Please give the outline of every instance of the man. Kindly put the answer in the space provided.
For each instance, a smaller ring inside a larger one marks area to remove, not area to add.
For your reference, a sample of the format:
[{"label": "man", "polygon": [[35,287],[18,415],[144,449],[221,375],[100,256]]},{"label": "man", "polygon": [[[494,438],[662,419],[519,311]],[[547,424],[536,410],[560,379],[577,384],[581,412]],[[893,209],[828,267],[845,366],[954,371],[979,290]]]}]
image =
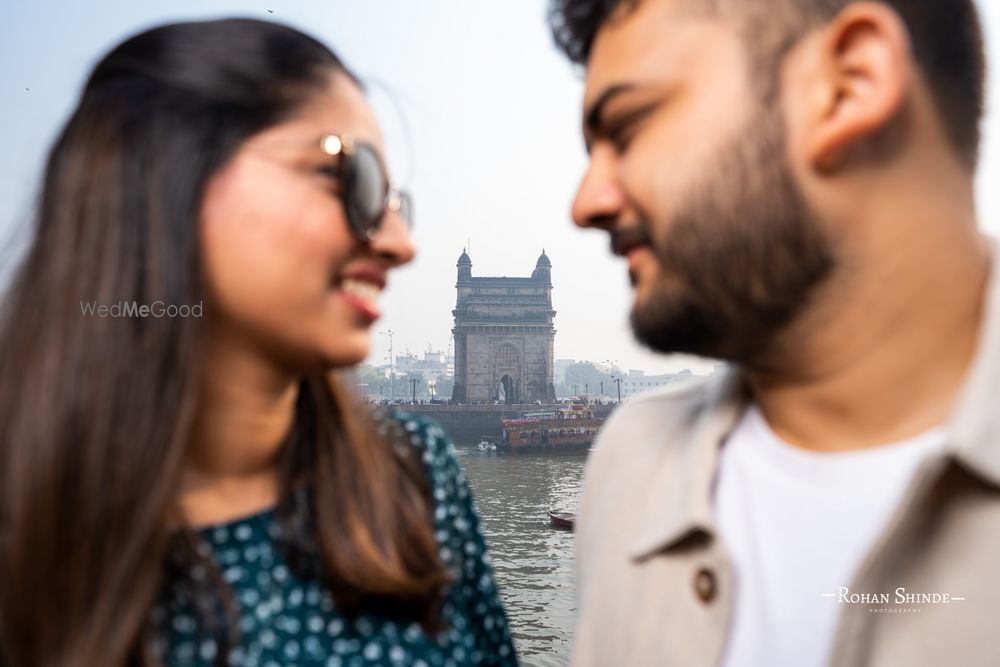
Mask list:
[{"label": "man", "polygon": [[989,283],[992,249],[977,230],[973,190],[983,98],[984,60],[980,28],[971,0],[556,0],[551,16],[557,41],[574,61],[585,65],[584,134],[591,161],[572,207],[576,224],[609,232],[614,253],[626,257],[635,292],[631,323],[638,338],[653,349],[726,359],[731,369],[708,383],[644,395],[619,409],[605,427],[588,467],[578,527],[579,619],[574,665],[642,666],[981,665],[1000,661],[996,616],[1000,603],[1000,291]]}]

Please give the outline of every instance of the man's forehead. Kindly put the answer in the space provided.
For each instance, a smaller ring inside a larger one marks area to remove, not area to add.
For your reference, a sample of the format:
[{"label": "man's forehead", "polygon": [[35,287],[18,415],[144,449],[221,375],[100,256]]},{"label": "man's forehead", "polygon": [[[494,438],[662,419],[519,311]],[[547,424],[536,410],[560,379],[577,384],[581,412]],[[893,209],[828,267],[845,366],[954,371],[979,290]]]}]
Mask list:
[{"label": "man's forehead", "polygon": [[712,33],[712,28],[721,29],[721,20],[706,9],[711,4],[703,0],[642,0],[633,7],[628,7],[618,12],[597,32],[587,65],[585,104],[590,105],[610,86],[645,81],[656,82],[665,67],[683,67],[684,62],[703,55],[712,45],[705,41],[707,31]]}]

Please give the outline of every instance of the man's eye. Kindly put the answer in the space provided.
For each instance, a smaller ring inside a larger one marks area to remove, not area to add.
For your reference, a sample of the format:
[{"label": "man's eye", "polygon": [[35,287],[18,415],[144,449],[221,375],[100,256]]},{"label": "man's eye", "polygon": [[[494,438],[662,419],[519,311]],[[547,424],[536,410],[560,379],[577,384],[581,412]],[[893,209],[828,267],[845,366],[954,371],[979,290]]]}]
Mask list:
[{"label": "man's eye", "polygon": [[614,147],[616,151],[620,153],[625,151],[628,147],[629,142],[634,135],[634,124],[628,123],[611,128],[607,133],[608,140]]},{"label": "man's eye", "polygon": [[619,153],[624,152],[628,147],[642,121],[651,111],[653,107],[642,107],[633,111],[628,112],[610,121],[607,126],[606,137]]}]

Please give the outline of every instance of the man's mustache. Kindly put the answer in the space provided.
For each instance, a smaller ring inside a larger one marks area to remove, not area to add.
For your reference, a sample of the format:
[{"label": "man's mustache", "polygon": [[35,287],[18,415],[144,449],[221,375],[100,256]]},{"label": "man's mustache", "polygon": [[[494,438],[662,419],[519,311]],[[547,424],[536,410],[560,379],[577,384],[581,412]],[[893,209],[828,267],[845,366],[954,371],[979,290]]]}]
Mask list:
[{"label": "man's mustache", "polygon": [[637,223],[626,227],[615,228],[610,233],[610,244],[612,253],[623,257],[631,248],[642,245],[652,245],[652,240],[648,225],[644,220]]}]

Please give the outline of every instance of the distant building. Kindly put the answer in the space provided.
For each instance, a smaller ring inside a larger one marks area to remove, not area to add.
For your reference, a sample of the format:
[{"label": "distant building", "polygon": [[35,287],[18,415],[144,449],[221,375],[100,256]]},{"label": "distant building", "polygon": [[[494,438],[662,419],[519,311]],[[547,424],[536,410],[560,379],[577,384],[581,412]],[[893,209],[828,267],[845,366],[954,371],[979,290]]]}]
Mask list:
[{"label": "distant building", "polygon": [[677,373],[649,376],[642,370],[629,370],[628,375],[622,378],[621,387],[621,394],[623,398],[644,392],[654,388],[687,380],[694,377],[690,370],[686,369]]},{"label": "distant building", "polygon": [[455,383],[452,398],[454,402],[467,403],[501,401],[511,403],[551,402],[555,400],[553,381],[553,357],[555,330],[553,324],[551,262],[543,250],[530,277],[472,277],[472,260],[464,250],[457,263],[457,300],[454,312],[455,366]]},{"label": "distant building", "polygon": [[[395,377],[404,377],[410,373],[419,374],[426,380],[436,380],[443,376],[450,376],[454,374],[454,358],[441,351],[433,351],[429,349],[422,357],[408,352],[395,357]],[[379,372],[388,377],[391,370],[390,364],[377,367]]]},{"label": "distant building", "polygon": [[554,365],[553,381],[555,385],[560,385],[565,383],[567,369],[577,363],[577,361],[572,359],[556,359]]}]

